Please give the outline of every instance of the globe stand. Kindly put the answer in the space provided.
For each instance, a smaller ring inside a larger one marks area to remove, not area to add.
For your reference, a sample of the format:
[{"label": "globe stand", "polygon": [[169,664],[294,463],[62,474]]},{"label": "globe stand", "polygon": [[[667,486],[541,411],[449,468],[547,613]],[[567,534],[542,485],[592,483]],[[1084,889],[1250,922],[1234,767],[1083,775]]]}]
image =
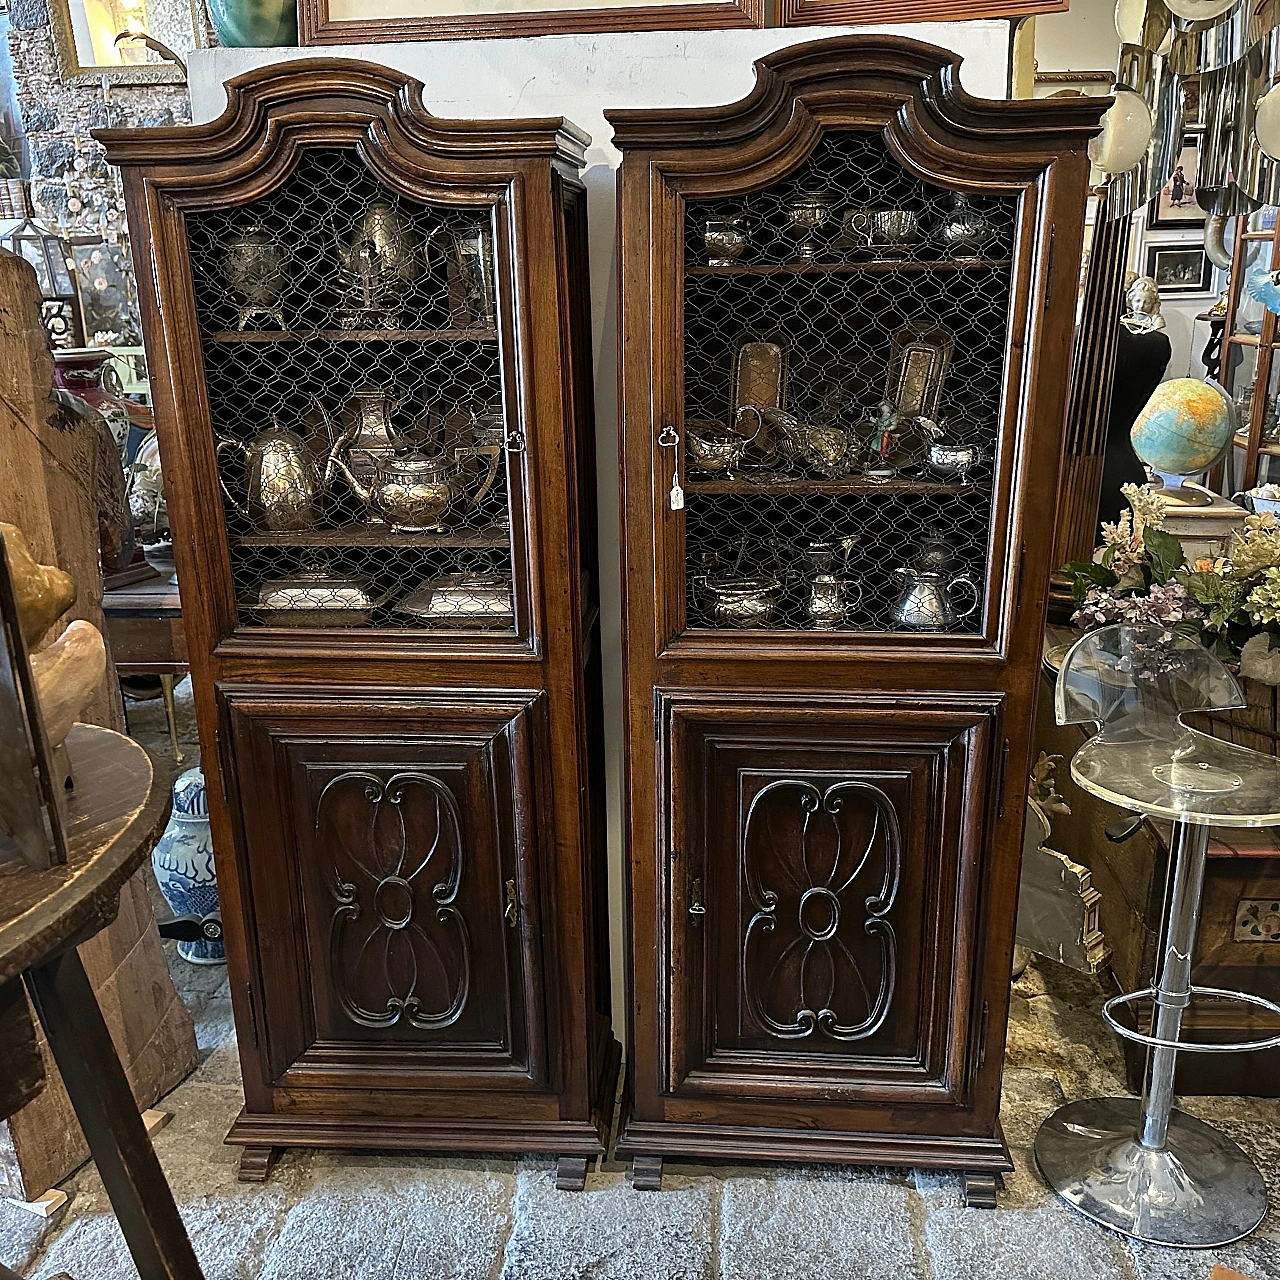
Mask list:
[{"label": "globe stand", "polygon": [[1151,486],[1167,506],[1195,507],[1200,508],[1213,506],[1214,501],[1213,494],[1202,486],[1187,483],[1189,476],[1170,475],[1151,469],[1152,477]]}]

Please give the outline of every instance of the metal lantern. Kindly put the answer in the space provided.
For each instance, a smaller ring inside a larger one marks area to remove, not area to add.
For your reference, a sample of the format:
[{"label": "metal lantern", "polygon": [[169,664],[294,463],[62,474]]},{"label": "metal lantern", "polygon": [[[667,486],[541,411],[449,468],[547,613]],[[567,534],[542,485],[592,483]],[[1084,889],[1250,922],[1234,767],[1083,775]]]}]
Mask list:
[{"label": "metal lantern", "polygon": [[58,349],[85,346],[85,337],[82,305],[76,281],[74,262],[69,244],[56,232],[28,216],[0,220],[0,245],[30,263],[35,270],[41,295],[41,316],[51,347]]}]

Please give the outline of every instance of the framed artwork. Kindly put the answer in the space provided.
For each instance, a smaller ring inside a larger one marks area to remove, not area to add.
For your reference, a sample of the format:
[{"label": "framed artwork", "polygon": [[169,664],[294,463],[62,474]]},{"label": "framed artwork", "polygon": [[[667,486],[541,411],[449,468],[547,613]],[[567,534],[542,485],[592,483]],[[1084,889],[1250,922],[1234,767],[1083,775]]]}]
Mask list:
[{"label": "framed artwork", "polygon": [[1206,215],[1196,202],[1196,186],[1200,138],[1199,134],[1187,134],[1184,139],[1184,145],[1172,175],[1148,207],[1148,227],[1152,229],[1186,228],[1203,227]]},{"label": "framed artwork", "polygon": [[1211,293],[1213,267],[1202,245],[1185,243],[1151,244],[1146,247],[1146,274],[1154,279],[1162,297],[1185,296]]},{"label": "framed artwork", "polygon": [[998,18],[1018,18],[1035,14],[1065,12],[1070,0],[918,0],[914,3],[910,0],[778,0],[778,26],[802,26],[812,24],[872,24],[925,21],[951,21]]},{"label": "framed artwork", "polygon": [[1033,79],[1033,91],[1036,98],[1051,97],[1104,96],[1110,94],[1115,83],[1115,73],[1109,70],[1089,71],[1042,71],[1036,70]]},{"label": "framed artwork", "polygon": [[298,0],[299,44],[314,45],[426,40],[536,36],[550,34],[672,29],[676,30],[764,26],[765,0]]}]

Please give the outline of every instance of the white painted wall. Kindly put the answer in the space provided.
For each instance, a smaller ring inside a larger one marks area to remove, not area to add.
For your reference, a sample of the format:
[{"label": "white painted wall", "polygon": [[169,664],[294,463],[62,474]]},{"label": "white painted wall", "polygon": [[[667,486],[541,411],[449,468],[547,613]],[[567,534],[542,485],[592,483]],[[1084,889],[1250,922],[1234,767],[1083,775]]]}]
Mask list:
[{"label": "white painted wall", "polygon": [[1072,0],[1067,12],[1037,15],[1035,19],[1035,58],[1040,71],[1116,71],[1119,43],[1114,24],[1115,0]]},{"label": "white painted wall", "polygon": [[563,115],[591,133],[585,178],[588,194],[601,538],[602,652],[605,679],[612,971],[615,1030],[625,1035],[621,817],[621,672],[617,460],[617,281],[614,172],[620,160],[603,113],[605,109],[715,105],[740,100],[754,85],[753,61],[777,48],[854,31],[892,32],[946,47],[962,55],[961,83],[975,96],[1005,97],[1008,80],[1009,26],[1001,20],[854,28],[818,28],[684,32],[644,32],[477,41],[449,41],[308,49],[210,49],[193,51],[189,60],[192,119],[198,123],[214,118],[225,108],[224,81],[257,66],[317,54],[371,60],[413,75],[423,83],[426,109],[441,116],[494,118]]}]

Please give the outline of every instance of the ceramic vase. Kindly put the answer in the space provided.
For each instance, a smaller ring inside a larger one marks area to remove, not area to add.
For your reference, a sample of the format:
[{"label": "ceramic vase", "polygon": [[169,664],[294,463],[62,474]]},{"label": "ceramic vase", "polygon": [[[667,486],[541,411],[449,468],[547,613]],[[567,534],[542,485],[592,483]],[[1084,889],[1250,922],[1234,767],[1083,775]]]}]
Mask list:
[{"label": "ceramic vase", "polygon": [[227,47],[276,47],[297,46],[298,36],[296,0],[209,0],[208,8],[210,19],[220,44]]},{"label": "ceramic vase", "polygon": [[[171,818],[152,854],[152,865],[161,892],[176,915],[193,915],[203,918],[220,910],[204,778],[201,768],[193,768],[179,775],[174,785]],[[225,964],[224,942],[201,939],[196,941],[179,941],[177,948],[181,958],[196,964]]]}]

